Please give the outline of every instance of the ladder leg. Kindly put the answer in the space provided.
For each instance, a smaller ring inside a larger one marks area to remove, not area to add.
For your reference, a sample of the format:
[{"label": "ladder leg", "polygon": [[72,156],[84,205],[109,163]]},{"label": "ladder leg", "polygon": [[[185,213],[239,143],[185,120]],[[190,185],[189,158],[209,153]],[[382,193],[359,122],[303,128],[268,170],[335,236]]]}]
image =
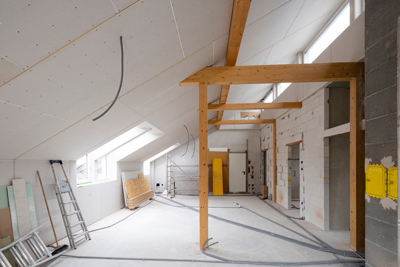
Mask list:
[{"label": "ladder leg", "polygon": [[0,252],[0,264],[1,264],[0,266],[3,267],[12,267],[8,260],[7,259],[1,251]]}]

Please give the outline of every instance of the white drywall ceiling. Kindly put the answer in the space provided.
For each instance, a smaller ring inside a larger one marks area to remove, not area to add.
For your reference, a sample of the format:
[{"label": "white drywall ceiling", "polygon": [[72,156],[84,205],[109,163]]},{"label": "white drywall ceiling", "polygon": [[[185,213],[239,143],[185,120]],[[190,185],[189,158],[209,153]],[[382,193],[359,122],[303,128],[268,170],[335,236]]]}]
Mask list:
[{"label": "white drywall ceiling", "polygon": [[[0,99],[2,118],[0,159],[47,159],[54,158],[73,159],[99,146],[144,121],[148,121],[164,132],[164,136],[123,160],[142,160],[177,142],[184,143],[187,137],[183,125],[187,125],[194,137],[198,136],[198,92],[196,87],[179,87],[179,82],[210,64],[216,66],[224,64],[233,4],[233,0],[141,0],[37,1],[14,0],[0,3]],[[253,0],[251,6],[237,64],[246,65],[293,61],[296,56],[324,25],[331,15],[343,1],[339,0],[307,0]],[[266,94],[267,88],[256,85],[232,85],[227,102],[257,102]],[[123,36],[125,69],[122,89],[120,97],[110,112],[96,122],[91,121],[109,106],[117,91],[120,77],[120,36]],[[207,101],[211,102],[219,98],[220,86],[209,86]],[[216,118],[216,112],[209,112],[209,118]],[[234,117],[235,112],[226,112],[226,116]],[[258,128],[253,125],[235,128]]]}]

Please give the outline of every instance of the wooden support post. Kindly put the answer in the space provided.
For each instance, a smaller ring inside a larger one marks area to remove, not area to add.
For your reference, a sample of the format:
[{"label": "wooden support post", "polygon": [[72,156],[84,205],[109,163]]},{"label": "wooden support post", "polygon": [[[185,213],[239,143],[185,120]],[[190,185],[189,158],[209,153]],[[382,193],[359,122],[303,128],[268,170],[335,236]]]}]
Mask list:
[{"label": "wooden support post", "polygon": [[277,186],[277,153],[276,134],[276,121],[274,121],[273,124],[273,193],[274,195],[273,198],[275,204],[277,201],[276,184]]},{"label": "wooden support post", "polygon": [[361,121],[364,116],[362,105],[363,92],[364,86],[364,78],[362,75],[361,77],[352,79],[350,82],[350,247],[354,250],[360,252],[364,252],[365,248],[365,186],[364,169],[365,147],[365,134],[361,127]]},{"label": "wooden support post", "polygon": [[202,249],[203,243],[207,241],[208,237],[208,114],[207,107],[208,109],[207,87],[207,83],[200,82],[199,85],[199,174],[200,178],[199,187],[199,201],[200,213],[199,211],[200,219],[200,250]]}]

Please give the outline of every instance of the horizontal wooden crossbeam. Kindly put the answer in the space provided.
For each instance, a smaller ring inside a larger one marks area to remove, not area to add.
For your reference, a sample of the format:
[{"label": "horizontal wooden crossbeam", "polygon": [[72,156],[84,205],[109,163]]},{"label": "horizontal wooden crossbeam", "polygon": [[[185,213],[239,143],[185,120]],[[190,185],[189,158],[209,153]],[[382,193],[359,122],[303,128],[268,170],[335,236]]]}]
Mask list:
[{"label": "horizontal wooden crossbeam", "polygon": [[275,65],[236,66],[218,67],[207,67],[189,77],[180,83],[181,86],[196,86],[201,82],[205,82],[211,85],[247,84],[279,83],[290,82],[296,83],[307,82],[349,81],[353,78],[358,77],[364,72],[364,63],[315,63],[313,64],[297,64]]},{"label": "horizontal wooden crossbeam", "polygon": [[271,124],[275,122],[275,119],[254,119],[252,120],[212,120],[208,121],[208,125],[227,125],[244,124]]},{"label": "horizontal wooden crossbeam", "polygon": [[282,102],[280,103],[245,103],[239,104],[241,103],[233,104],[212,104],[208,105],[208,111],[225,110],[247,110],[268,109],[299,109],[303,106],[301,102]]}]

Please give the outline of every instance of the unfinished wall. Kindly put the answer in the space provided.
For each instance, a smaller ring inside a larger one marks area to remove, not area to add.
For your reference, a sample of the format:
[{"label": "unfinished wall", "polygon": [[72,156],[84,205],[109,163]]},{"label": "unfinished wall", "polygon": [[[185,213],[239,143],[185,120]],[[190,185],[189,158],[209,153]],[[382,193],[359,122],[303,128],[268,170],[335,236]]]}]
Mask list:
[{"label": "unfinished wall", "polygon": [[288,148],[289,156],[288,154],[289,163],[288,161],[289,171],[289,177],[292,181],[288,184],[291,188],[290,192],[292,201],[293,200],[297,200],[296,201],[300,199],[300,153],[299,144],[291,146]]},{"label": "unfinished wall", "polygon": [[[34,196],[38,225],[47,224],[42,230],[40,235],[46,244],[54,243],[54,239],[41,189],[39,180],[37,176],[36,171],[40,172],[41,177],[55,228],[59,239],[65,237],[66,235],[55,193],[53,184],[54,180],[52,171],[49,162],[42,160],[38,161],[32,160],[17,160],[15,166],[15,178],[24,178],[27,183],[31,183],[33,187]],[[121,184],[120,179],[93,185],[89,185],[77,188],[76,185],[76,166],[74,161],[63,161],[66,172],[69,178],[83,215],[87,225],[91,224],[113,213],[122,208],[123,204]],[[0,163],[0,186],[5,186],[10,185],[13,178],[13,160],[2,160]],[[60,169],[56,168],[58,178],[64,177]]]},{"label": "unfinished wall", "polygon": [[[400,14],[400,1],[390,0],[367,0],[366,4],[365,33],[365,70],[366,74],[365,79],[365,165],[374,164],[382,164],[386,169],[397,165],[397,155],[396,112],[397,60],[396,56],[397,34],[397,21]],[[365,219],[366,229],[365,247],[367,266],[397,266],[397,201],[387,197],[380,199],[366,195],[366,215]]]},{"label": "unfinished wall", "polygon": [[[220,130],[209,134],[208,141],[209,147],[227,147],[232,152],[246,152],[246,140],[248,140],[249,151],[248,152],[248,158],[252,161],[252,165],[254,168],[255,177],[253,181],[248,177],[249,184],[254,184],[255,189],[254,192],[259,193],[260,191],[260,182],[258,178],[260,163],[260,139],[259,130]],[[182,176],[186,174],[193,177],[180,177],[176,179],[176,191],[179,193],[198,193],[198,179],[199,171],[198,167],[182,167],[183,173],[178,168],[174,168],[176,176]],[[199,165],[198,148],[198,138],[195,138],[195,144],[196,146],[193,158],[193,140],[190,141],[187,153],[184,155],[187,145],[184,144],[168,153],[172,160],[178,165]],[[154,161],[155,183],[160,183],[160,187],[156,187],[156,192],[163,192],[166,182],[166,156],[163,156]]]},{"label": "unfinished wall", "polygon": [[350,169],[350,138],[349,134],[340,135],[329,138],[329,230],[350,230],[350,175],[349,177]]}]

